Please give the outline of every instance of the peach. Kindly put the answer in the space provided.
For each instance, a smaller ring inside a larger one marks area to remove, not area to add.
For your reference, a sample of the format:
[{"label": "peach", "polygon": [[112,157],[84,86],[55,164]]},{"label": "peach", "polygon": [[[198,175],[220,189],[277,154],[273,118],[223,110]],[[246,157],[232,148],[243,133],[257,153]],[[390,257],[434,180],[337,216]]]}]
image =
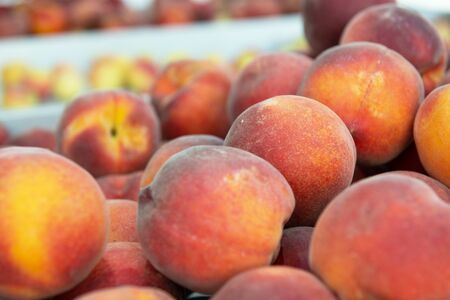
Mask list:
[{"label": "peach", "polygon": [[248,151],[261,157],[269,162],[281,172],[290,184],[295,194],[296,204],[289,226],[305,225],[309,226],[313,225],[328,202],[351,183],[356,161],[356,154],[355,145],[350,134],[342,120],[332,111],[324,105],[316,101],[304,97],[294,96],[278,96],[251,106],[235,120],[225,140],[224,145],[235,147]]},{"label": "peach", "polygon": [[327,285],[335,291],[340,299],[393,299],[400,300],[423,299],[446,299],[450,293],[450,251],[450,206],[441,200],[433,190],[425,183],[409,176],[394,174],[382,174],[361,181],[348,188],[333,200],[320,217],[313,233],[310,248],[310,264],[313,271],[321,277]]},{"label": "peach", "polygon": [[38,69],[31,68],[27,73],[22,83],[25,87],[34,93],[40,100],[42,102],[48,101],[50,96],[50,77],[48,72]]},{"label": "peach", "polygon": [[230,0],[228,4],[228,11],[231,17],[240,19],[241,18],[260,17],[265,16],[278,15],[282,13],[282,7],[281,3],[277,0],[267,0],[263,1],[257,0]]},{"label": "peach", "polygon": [[229,127],[229,122],[226,112],[226,105],[231,83],[229,74],[224,69],[209,62],[190,60],[183,60],[168,65],[157,78],[152,90],[152,97],[160,116],[163,135],[166,139],[171,139],[179,136],[191,134],[212,134],[220,137],[224,137]]},{"label": "peach", "polygon": [[69,289],[84,279],[100,259],[107,239],[107,218],[104,198],[96,182],[87,172],[71,161],[50,151],[38,148],[18,147],[8,147],[0,150],[0,253],[0,299],[42,299],[62,292]]},{"label": "peach", "polygon": [[150,59],[146,57],[137,57],[131,64],[128,71],[126,78],[126,83],[128,87],[132,90],[136,92],[142,93],[146,93],[150,92],[152,86],[156,78],[159,71],[157,64]]},{"label": "peach", "polygon": [[65,109],[58,130],[58,146],[61,153],[79,164],[96,177],[111,174],[121,174],[128,173],[143,169],[160,140],[159,122],[151,106],[144,102],[141,98],[134,94],[122,91],[103,91],[87,94],[79,97]]},{"label": "peach", "polygon": [[13,87],[21,84],[25,79],[27,75],[30,71],[30,69],[27,65],[20,61],[14,61],[12,62],[8,62],[3,65],[2,70],[1,77],[1,81],[3,88]]},{"label": "peach", "polygon": [[282,0],[282,7],[284,12],[287,13],[298,13],[303,11],[304,0]]},{"label": "peach", "polygon": [[411,10],[399,7],[394,4],[387,4],[373,6],[359,12],[347,25],[341,37],[341,44],[359,41],[367,41],[381,44],[397,52],[413,64],[423,77],[426,94],[430,92],[442,81],[447,64],[447,52],[445,44],[441,39],[438,32],[430,22],[419,14]]},{"label": "peach", "polygon": [[308,259],[309,255],[309,248],[312,232],[313,234],[313,227],[292,227],[284,230],[280,246],[280,251],[278,256],[274,263],[276,265],[281,265],[288,266],[300,269],[307,271],[311,271],[310,270]]},{"label": "peach", "polygon": [[109,214],[109,221],[110,225],[109,229],[108,242],[138,242],[137,231],[137,226],[136,222],[137,218],[137,210],[138,206],[136,201],[128,200],[124,200],[114,199],[108,201],[106,203]]},{"label": "peach", "polygon": [[232,65],[232,69],[237,73],[243,70],[253,61],[260,55],[260,51],[253,49],[249,49],[247,50],[242,52],[233,60]]},{"label": "peach", "polygon": [[338,44],[343,30],[352,17],[362,10],[373,5],[388,3],[395,3],[395,0],[304,0],[303,10],[304,30],[305,36],[312,50],[314,55],[318,55],[323,51]]},{"label": "peach", "polygon": [[222,146],[193,146],[175,155],[166,162],[150,185],[143,189],[140,196],[138,214],[138,235],[146,256],[154,267],[170,279],[191,290],[208,294],[215,292],[230,278],[245,270],[270,264],[276,255],[277,248],[281,238],[283,226],[292,213],[295,203],[292,191],[284,177],[271,164],[256,156],[243,150]]},{"label": "peach", "polygon": [[153,288],[149,288],[129,286],[123,286],[121,287],[109,288],[96,291],[82,295],[74,300],[137,300],[173,300],[175,299],[165,292],[159,289]]},{"label": "peach", "polygon": [[27,14],[23,10],[17,9],[16,3],[10,3],[2,2],[0,5],[0,38],[7,37],[15,37],[21,35],[25,35],[27,32],[28,23]]},{"label": "peach", "polygon": [[98,58],[93,62],[89,71],[89,81],[91,86],[95,89],[118,89],[123,88],[126,84],[126,77],[130,66],[130,62],[126,58],[119,56],[110,55],[106,55]]},{"label": "peach", "polygon": [[450,94],[450,83],[436,89],[428,95],[424,102],[420,107],[415,118],[414,131],[414,136],[419,156],[422,163],[428,174],[450,187],[450,122],[450,101],[448,101]]},{"label": "peach", "polygon": [[234,300],[236,299],[243,300],[278,299],[289,300],[334,300],[336,299],[323,283],[322,283],[310,273],[289,267],[276,266],[259,268],[242,273],[234,277],[225,284],[212,298],[212,300]]},{"label": "peach", "polygon": [[138,171],[132,173],[121,175],[109,175],[97,178],[97,182],[102,190],[104,194],[107,199],[125,199],[137,201],[139,196],[140,188],[140,183],[143,173],[142,171]]},{"label": "peach", "polygon": [[193,146],[200,145],[223,145],[223,140],[217,137],[210,135],[186,135],[172,140],[161,146],[154,154],[148,163],[145,170],[144,170],[140,184],[142,188],[152,183],[155,176],[165,162],[175,154],[183,150]]},{"label": "peach", "polygon": [[3,124],[4,123],[0,123],[0,146],[4,145],[8,142],[9,138],[9,133],[7,129]]},{"label": "peach", "polygon": [[253,60],[250,64],[242,70],[237,79],[233,84],[228,102],[228,111],[231,121],[235,119],[246,109],[252,105],[275,96],[282,95],[295,95],[307,69],[312,63],[312,59],[304,55],[291,53],[279,53],[262,55]]},{"label": "peach", "polygon": [[108,9],[107,5],[105,5],[107,1],[76,0],[78,1],[73,1],[67,2],[68,14],[69,21],[71,29],[76,30],[94,28],[98,25],[98,21],[101,17]]},{"label": "peach", "polygon": [[299,90],[299,94],[319,101],[334,110],[346,124],[352,134],[355,141],[358,154],[358,162],[365,165],[380,165],[393,159],[408,146],[412,138],[412,132],[414,117],[419,105],[423,98],[423,84],[420,76],[416,69],[404,58],[396,52],[378,44],[367,42],[356,42],[332,48],[325,52],[316,59],[306,75]]},{"label": "peach", "polygon": [[193,5],[190,1],[184,0],[154,0],[151,9],[153,16],[152,15],[153,23],[162,25],[166,25],[183,24],[194,22],[196,17],[195,10]]},{"label": "peach", "polygon": [[83,87],[83,78],[82,76],[75,67],[69,64],[59,64],[54,67],[50,75],[51,81],[51,90],[53,95],[57,100],[64,101],[69,101],[79,94]]},{"label": "peach", "polygon": [[5,88],[3,92],[2,107],[10,109],[30,107],[35,105],[39,103],[39,99],[37,95],[33,91],[27,87],[22,85],[18,86],[14,86]]},{"label": "peach", "polygon": [[20,135],[15,137],[10,141],[10,145],[25,147],[35,147],[44,148],[52,151],[56,151],[56,137],[53,131],[41,128],[34,128]]},{"label": "peach", "polygon": [[189,0],[189,1],[193,7],[195,14],[196,19],[201,21],[206,20],[210,20],[214,18],[218,12],[220,8],[221,4],[222,6],[221,0],[204,0],[200,1],[196,0]]},{"label": "peach", "polygon": [[150,263],[146,259],[139,243],[123,242],[108,243],[105,252],[102,258],[87,278],[71,290],[56,297],[55,300],[71,300],[81,295],[97,290],[127,285],[158,288],[172,295],[177,299],[183,299],[183,290],[154,269]]},{"label": "peach", "polygon": [[136,10],[129,8],[126,6],[119,10],[115,10],[108,12],[102,14],[99,21],[99,27],[104,30],[113,30],[136,26],[142,26],[150,24],[150,18],[148,10]]},{"label": "peach", "polygon": [[409,176],[420,180],[424,182],[431,187],[438,196],[443,200],[448,203],[450,203],[450,189],[438,181],[430,177],[420,173],[409,171],[393,171],[388,173],[383,173],[386,174],[397,174]]},{"label": "peach", "polygon": [[52,0],[43,0],[45,1],[33,2],[29,2],[28,12],[29,26],[32,33],[37,34],[50,34],[57,33],[65,31],[68,27],[67,16],[67,12],[64,7],[63,4],[58,1]]}]

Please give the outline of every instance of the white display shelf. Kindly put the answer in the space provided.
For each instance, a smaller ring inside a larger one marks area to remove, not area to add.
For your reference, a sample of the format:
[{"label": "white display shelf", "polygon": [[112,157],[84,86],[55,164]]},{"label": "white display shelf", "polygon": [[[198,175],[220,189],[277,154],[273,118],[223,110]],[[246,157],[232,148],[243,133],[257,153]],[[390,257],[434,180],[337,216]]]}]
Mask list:
[{"label": "white display shelf", "polygon": [[[82,71],[86,72],[93,58],[107,54],[113,54],[129,56],[135,56],[144,54],[149,55],[157,61],[164,62],[170,56],[181,53],[194,58],[204,58],[209,55],[216,54],[225,59],[230,59],[235,57],[245,50],[254,48],[266,51],[276,50],[300,37],[303,31],[301,18],[297,16],[278,17],[226,22],[199,23],[185,26],[138,28],[107,32],[93,32],[71,33],[58,36],[44,37],[25,37],[0,40],[0,69],[6,63],[14,61],[20,61],[38,68],[50,69],[55,63],[64,62],[72,64]],[[5,110],[0,110],[0,121],[4,122],[13,135],[33,127],[56,128],[64,104],[55,103],[25,109]]]}]

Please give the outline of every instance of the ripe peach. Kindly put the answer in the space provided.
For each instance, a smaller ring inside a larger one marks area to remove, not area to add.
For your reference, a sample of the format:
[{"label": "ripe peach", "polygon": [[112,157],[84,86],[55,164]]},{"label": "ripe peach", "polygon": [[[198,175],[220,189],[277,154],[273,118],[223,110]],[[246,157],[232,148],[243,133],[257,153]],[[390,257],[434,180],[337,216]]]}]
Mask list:
[{"label": "ripe peach", "polygon": [[424,102],[420,107],[417,113],[414,126],[414,136],[420,159],[428,174],[450,187],[450,121],[450,103],[449,99],[450,95],[450,83],[436,89],[428,95]]},{"label": "ripe peach", "polygon": [[323,283],[322,283],[310,273],[289,267],[274,266],[255,269],[244,272],[234,277],[230,280],[213,296],[212,300],[234,300],[236,299],[243,300],[278,299],[289,300],[334,300],[336,299]]},{"label": "ripe peach", "polygon": [[57,33],[65,31],[68,27],[67,16],[67,12],[63,4],[58,1],[52,0],[43,0],[45,1],[33,2],[29,2],[28,12],[29,26],[32,33],[37,34],[50,34]]},{"label": "ripe peach", "polygon": [[367,41],[381,44],[397,52],[413,64],[422,76],[425,84],[425,93],[427,94],[433,90],[442,80],[444,75],[447,63],[447,54],[446,47],[439,34],[432,24],[426,19],[419,14],[411,10],[399,7],[394,4],[386,4],[370,7],[358,13],[347,25],[341,37],[341,44],[359,41]]},{"label": "ripe peach", "polygon": [[71,161],[50,151],[38,148],[18,147],[8,147],[0,150],[0,230],[1,234],[0,247],[0,299],[42,299],[62,292],[72,287],[86,277],[101,257],[107,237],[107,220],[104,197],[95,181],[87,172]]},{"label": "ripe peach", "polygon": [[137,226],[136,222],[137,218],[137,211],[138,207],[136,201],[128,200],[108,200],[106,203],[109,214],[109,222],[110,226],[109,229],[108,242],[138,242],[137,230]]},{"label": "ripe peach", "polygon": [[172,140],[161,146],[154,154],[148,163],[145,170],[144,170],[140,184],[142,188],[152,183],[155,176],[165,162],[175,154],[183,150],[193,146],[200,145],[223,145],[223,140],[217,137],[210,135],[186,135]]},{"label": "ripe peach", "polygon": [[307,69],[312,63],[312,59],[304,55],[291,53],[279,53],[261,55],[254,60],[242,70],[237,79],[233,84],[228,102],[228,112],[231,120],[235,119],[246,109],[254,104],[278,95],[295,95]]},{"label": "ripe peach", "polygon": [[141,247],[139,243],[123,242],[108,243],[103,257],[86,279],[69,291],[56,297],[55,300],[71,300],[79,296],[96,290],[127,285],[152,287],[161,289],[178,299],[183,299],[183,290],[154,269],[145,257]]},{"label": "ripe peach", "polygon": [[191,4],[192,5],[195,12],[195,15],[196,19],[201,21],[206,20],[210,20],[214,18],[219,11],[222,4],[222,0],[204,0],[200,1],[196,0],[188,0]]},{"label": "ripe peach", "polygon": [[44,148],[52,151],[56,151],[56,137],[54,132],[46,129],[39,128],[35,128],[26,132],[21,135],[15,137],[11,140],[10,145],[25,147],[35,147]]},{"label": "ripe peach", "polygon": [[126,78],[130,65],[130,63],[127,58],[122,57],[118,56],[108,55],[97,58],[94,62],[93,62],[89,71],[89,77],[90,85],[95,89],[118,89],[123,88],[126,84]]},{"label": "ripe peach", "polygon": [[160,116],[163,136],[168,139],[190,134],[212,134],[220,137],[224,137],[229,127],[229,121],[226,112],[226,104],[231,83],[229,74],[223,69],[209,62],[190,60],[183,60],[168,65],[157,78],[152,90],[152,98]]},{"label": "ripe peach", "polygon": [[1,123],[0,124],[0,146],[4,145],[8,142],[9,138],[9,133],[6,127]]},{"label": "ripe peach", "polygon": [[276,254],[277,249],[282,233],[283,226],[292,213],[295,203],[292,191],[284,177],[271,164],[256,156],[243,150],[222,146],[193,146],[175,155],[167,161],[158,173],[151,185],[144,188],[140,195],[138,215],[138,234],[146,256],[159,271],[174,281],[194,291],[205,293],[212,293],[219,289],[228,279],[247,269],[270,264]]},{"label": "ripe peach", "polygon": [[195,21],[195,10],[193,5],[190,1],[184,0],[154,0],[151,9],[152,13],[152,22],[156,24],[164,25],[185,24]]},{"label": "ripe peach", "polygon": [[51,93],[50,86],[50,77],[48,72],[40,69],[30,68],[27,73],[22,83],[24,87],[31,91],[39,98],[40,102],[48,101]]},{"label": "ripe peach", "polygon": [[409,176],[420,180],[424,182],[431,187],[438,196],[443,200],[448,203],[450,203],[450,189],[438,181],[430,177],[420,173],[409,171],[393,171],[388,173],[383,173],[386,174],[397,174]]},{"label": "ripe peach", "polygon": [[305,36],[311,47],[314,55],[318,55],[323,51],[338,44],[343,30],[352,17],[360,11],[373,5],[388,3],[395,3],[395,0],[304,0],[303,14],[304,23],[303,21]]},{"label": "ripe peach", "polygon": [[137,201],[139,196],[140,188],[140,184],[143,173],[141,170],[137,172],[121,175],[109,175],[97,178],[97,182],[105,195],[106,199],[125,199]]},{"label": "ripe peach", "polygon": [[380,165],[391,160],[407,147],[411,140],[414,117],[419,105],[423,98],[423,84],[419,73],[409,62],[396,52],[378,44],[367,42],[357,42],[335,47],[325,52],[316,59],[307,73],[299,90],[299,94],[321,102],[329,107],[338,114],[348,127],[355,141],[358,154],[358,162],[367,165]]},{"label": "ripe peach", "polygon": [[257,0],[230,0],[228,6],[228,12],[232,18],[245,18],[267,16],[278,15],[282,13],[282,6],[279,0],[267,0],[263,1]]},{"label": "ripe peach", "polygon": [[156,78],[159,71],[157,64],[150,59],[146,57],[138,57],[132,62],[126,75],[126,85],[133,91],[141,93],[146,93],[150,92],[152,86]]},{"label": "ripe peach", "polygon": [[450,206],[441,200],[426,183],[409,176],[393,174],[382,174],[360,181],[344,191],[333,200],[320,217],[313,233],[310,249],[310,262],[312,270],[321,277],[329,287],[336,291],[340,299],[393,299],[400,300],[423,299],[446,299],[450,294],[450,251]]},{"label": "ripe peach", "polygon": [[62,101],[69,101],[79,94],[82,89],[83,85],[83,78],[81,74],[72,65],[66,64],[59,64],[54,67],[50,75],[51,86],[51,90],[53,95],[57,100]]},{"label": "ripe peach", "polygon": [[235,120],[225,140],[224,145],[240,148],[262,157],[276,167],[284,176],[290,184],[296,197],[296,205],[289,226],[304,225],[313,225],[328,202],[351,183],[355,166],[356,158],[355,145],[350,134],[342,120],[332,111],[324,105],[316,101],[304,97],[294,96],[278,96],[251,106]]},{"label": "ripe peach", "polygon": [[77,298],[74,300],[138,300],[173,300],[175,299],[165,292],[159,289],[155,288],[149,288],[129,286],[120,286],[122,287],[109,288],[96,291],[88,293]]},{"label": "ripe peach", "polygon": [[3,97],[2,106],[9,109],[14,108],[19,108],[30,107],[38,104],[40,99],[37,96],[32,90],[22,85],[20,86],[14,86],[5,88],[3,92]]},{"label": "ripe peach", "polygon": [[24,35],[27,33],[28,25],[28,20],[26,12],[20,9],[17,9],[16,3],[10,3],[2,2],[0,5],[0,38],[7,37],[15,37],[20,35]]},{"label": "ripe peach", "polygon": [[103,176],[109,174],[123,174],[143,169],[160,140],[159,125],[156,115],[151,107],[135,94],[122,91],[103,91],[87,94],[78,98],[66,108],[59,125],[58,134],[58,146],[61,153],[79,164],[95,176]]},{"label": "ripe peach", "polygon": [[308,259],[309,255],[309,246],[314,227],[294,227],[283,230],[283,235],[281,241],[279,254],[274,264],[288,266],[300,269],[307,271],[311,271],[310,270]]}]

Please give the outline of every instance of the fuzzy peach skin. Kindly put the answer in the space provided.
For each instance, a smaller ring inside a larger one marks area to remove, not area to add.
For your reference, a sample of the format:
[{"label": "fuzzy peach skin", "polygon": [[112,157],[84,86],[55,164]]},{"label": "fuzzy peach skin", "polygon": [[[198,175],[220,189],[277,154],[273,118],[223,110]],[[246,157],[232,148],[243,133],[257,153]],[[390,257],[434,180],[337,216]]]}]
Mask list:
[{"label": "fuzzy peach skin", "polygon": [[113,200],[108,200],[106,203],[109,215],[109,222],[110,224],[109,229],[108,242],[138,242],[137,229],[137,212],[138,206],[136,201],[115,199]]},{"label": "fuzzy peach skin", "polygon": [[87,94],[79,97],[69,106],[65,110],[58,128],[58,146],[61,153],[76,162],[96,177],[112,174],[123,174],[143,169],[145,165],[156,148],[160,139],[160,132],[159,121],[151,106],[146,103],[137,95],[123,91],[102,91]]},{"label": "fuzzy peach skin", "polygon": [[246,109],[254,104],[278,95],[295,95],[307,69],[312,63],[312,59],[302,54],[286,53],[280,52],[269,54],[261,55],[254,60],[241,71],[237,79],[233,84],[228,102],[228,112],[231,120],[235,119]]},{"label": "fuzzy peach skin", "polygon": [[322,283],[310,273],[290,267],[276,266],[267,267],[259,268],[244,272],[234,277],[225,284],[212,298],[212,300],[249,300],[272,299],[295,300],[337,300],[323,283]]},{"label": "fuzzy peach skin", "polygon": [[231,84],[231,79],[229,74],[225,70],[220,67],[208,62],[189,60],[184,60],[175,63],[169,64],[162,72],[155,82],[152,92],[152,98],[160,117],[163,135],[165,139],[170,139],[189,134],[212,134],[220,137],[224,137],[229,127],[229,122],[226,111],[226,104]]},{"label": "fuzzy peach skin", "polygon": [[245,270],[270,264],[275,257],[285,222],[289,219],[295,204],[293,193],[284,177],[269,163],[250,153],[235,148],[220,146],[193,146],[176,154],[166,162],[151,184],[142,190],[139,201],[138,220],[138,232],[140,241],[147,257],[155,268],[172,280],[191,290],[208,294],[217,291],[228,279]]},{"label": "fuzzy peach skin", "polygon": [[411,10],[399,7],[394,4],[384,4],[370,7],[358,13],[347,25],[341,37],[341,44],[359,41],[367,41],[381,44],[397,52],[413,64],[422,76],[425,84],[425,93],[427,94],[433,90],[443,79],[447,64],[447,50],[445,45],[438,32],[433,25],[433,24],[419,14]]},{"label": "fuzzy peach skin", "polygon": [[5,126],[1,123],[0,124],[0,146],[4,145],[8,142],[9,138],[9,134],[8,131]]},{"label": "fuzzy peach skin", "polygon": [[450,121],[450,83],[436,89],[431,93],[427,97],[417,113],[414,126],[414,136],[420,159],[428,174],[450,187]]},{"label": "fuzzy peach skin", "polygon": [[174,139],[161,146],[155,153],[150,160],[145,169],[140,183],[141,188],[151,184],[156,174],[167,160],[175,154],[183,150],[193,146],[202,145],[223,145],[223,140],[217,137],[210,135],[186,135]]},{"label": "fuzzy peach skin", "polygon": [[380,165],[393,159],[408,146],[412,138],[412,132],[414,117],[420,103],[423,99],[423,83],[418,72],[407,60],[397,53],[381,45],[368,42],[356,42],[329,49],[317,58],[306,74],[298,93],[303,96],[312,98],[326,105],[338,114],[348,127],[355,141],[358,154],[358,162],[367,165]]},{"label": "fuzzy peach skin", "polygon": [[338,44],[342,33],[346,25],[352,18],[356,14],[366,8],[374,5],[386,3],[395,3],[395,0],[304,0],[303,9],[304,30],[305,36],[311,48],[314,55],[318,55],[323,51]]},{"label": "fuzzy peach skin", "polygon": [[430,177],[420,173],[409,171],[391,171],[393,172],[383,173],[386,174],[397,174],[409,176],[420,180],[424,182],[430,187],[431,187],[436,194],[445,202],[450,203],[450,189],[440,182]]},{"label": "fuzzy peach skin", "polygon": [[309,249],[310,241],[313,231],[314,227],[291,227],[293,228],[288,228],[283,231],[283,235],[280,244],[280,248],[279,253],[277,258],[273,264],[278,265],[288,266],[307,271],[310,271],[309,263],[308,259],[309,255]]},{"label": "fuzzy peach skin", "polygon": [[349,131],[339,117],[331,110],[321,103],[304,97],[294,96],[278,96],[251,106],[235,120],[225,140],[224,145],[235,147],[251,152],[268,161],[282,173],[293,189],[296,199],[295,211],[288,226],[304,225],[309,226],[313,225],[328,202],[351,183],[356,161],[356,154],[355,145]]},{"label": "fuzzy peach skin", "polygon": [[353,185],[334,199],[319,218],[312,237],[310,249],[310,263],[314,272],[320,276],[329,287],[333,289],[342,300],[372,299],[399,300],[426,299],[448,299],[450,292],[450,217],[450,206],[441,200],[433,190],[425,183],[409,176],[393,174],[382,174],[361,181]]},{"label": "fuzzy peach skin", "polygon": [[150,288],[130,286],[122,286],[120,287],[110,288],[99,290],[92,292],[88,293],[77,298],[74,300],[138,300],[173,300],[175,299],[165,292],[159,289],[155,288]]},{"label": "fuzzy peach skin", "polygon": [[35,147],[44,148],[52,151],[56,151],[56,137],[53,131],[41,128],[34,128],[20,135],[15,137],[10,141],[10,145],[16,146],[27,147]]},{"label": "fuzzy peach skin", "polygon": [[101,257],[107,238],[107,218],[104,198],[96,182],[87,172],[71,161],[48,150],[24,147],[8,147],[0,150],[0,251],[0,299],[42,299],[62,292],[72,287],[86,277]]},{"label": "fuzzy peach skin", "polygon": [[71,290],[54,298],[54,300],[70,300],[87,293],[97,290],[127,285],[158,288],[170,294],[175,298],[181,300],[183,299],[183,289],[166,278],[152,267],[145,257],[141,247],[139,243],[125,242],[108,243],[105,252],[101,260],[87,278]]},{"label": "fuzzy peach skin", "polygon": [[140,183],[143,173],[142,171],[138,171],[132,173],[120,175],[109,175],[97,178],[97,182],[102,190],[104,194],[107,199],[124,199],[137,201],[139,196],[140,188]]}]

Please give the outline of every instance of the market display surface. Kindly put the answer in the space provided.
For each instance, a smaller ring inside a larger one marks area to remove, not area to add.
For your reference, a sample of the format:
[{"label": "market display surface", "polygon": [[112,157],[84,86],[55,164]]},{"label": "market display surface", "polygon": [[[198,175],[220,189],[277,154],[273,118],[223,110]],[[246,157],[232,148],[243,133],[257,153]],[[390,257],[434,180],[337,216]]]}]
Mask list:
[{"label": "market display surface", "polygon": [[[166,300],[202,299],[225,300],[450,300],[450,84],[448,68],[450,29],[441,19],[434,23],[413,10],[399,6],[392,0],[303,0],[301,12],[306,41],[287,51],[242,50],[234,59],[180,57],[161,64],[150,57],[96,56],[85,78],[69,64],[56,64],[48,76],[25,64],[14,62],[2,66],[3,107],[12,111],[32,107],[46,107],[48,101],[60,102],[62,113],[55,128],[33,128],[19,133],[8,121],[0,120],[0,299],[93,300]],[[195,1],[155,1],[152,24],[210,19],[218,15]],[[235,17],[292,12],[299,1],[248,1],[240,7],[232,0],[227,7]],[[48,13],[55,14],[51,28],[35,19],[32,32],[73,30],[57,24],[57,7],[48,7]],[[115,15],[106,15],[94,26],[113,26],[136,15],[117,10]],[[29,5],[30,17],[38,18],[37,6]],[[175,14],[174,3],[190,14]],[[90,28],[89,18],[77,25]],[[11,20],[20,21],[19,15],[8,15]],[[0,34],[8,28],[0,21]],[[91,2],[79,1],[93,10]]]}]

